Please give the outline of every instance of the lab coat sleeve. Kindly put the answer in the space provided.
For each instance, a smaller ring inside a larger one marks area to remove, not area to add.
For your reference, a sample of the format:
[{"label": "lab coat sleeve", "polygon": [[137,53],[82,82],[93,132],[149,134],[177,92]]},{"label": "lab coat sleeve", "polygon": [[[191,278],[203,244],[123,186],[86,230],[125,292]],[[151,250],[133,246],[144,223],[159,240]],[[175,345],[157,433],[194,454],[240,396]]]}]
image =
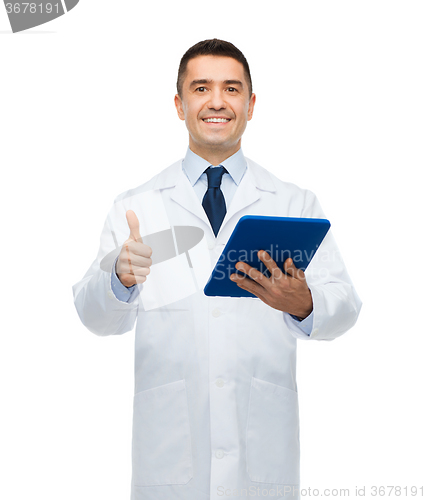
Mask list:
[{"label": "lab coat sleeve", "polygon": [[[113,222],[118,220],[118,206],[114,204],[106,220],[101,234],[99,251],[97,257],[81,280],[73,286],[74,303],[78,314],[82,322],[92,333],[102,336],[122,334],[131,330],[134,326],[138,312],[139,305],[138,296],[141,285],[137,285],[130,295],[123,300],[119,299],[121,293],[114,294],[112,274],[117,256],[120,252],[121,247],[118,243],[117,236],[121,234],[120,240],[126,237],[122,234],[126,227],[119,227]],[[126,222],[125,215],[120,213],[120,217]]]},{"label": "lab coat sleeve", "polygon": [[[312,339],[319,340],[332,340],[340,336],[350,329],[356,323],[362,304],[360,299],[348,274],[331,230],[330,229],[304,273],[312,295],[313,305],[311,330],[308,335],[303,329],[303,325],[284,312],[284,321],[294,337],[308,340]],[[301,217],[318,218],[326,218],[316,197],[312,192],[306,190],[304,208]]]},{"label": "lab coat sleeve", "polygon": [[296,337],[305,339],[311,333],[313,326],[313,318],[314,314],[312,313],[304,319],[300,320],[292,315],[290,315],[287,313],[283,313],[284,318],[290,316],[293,320],[293,324],[295,328],[294,332],[293,332]]}]

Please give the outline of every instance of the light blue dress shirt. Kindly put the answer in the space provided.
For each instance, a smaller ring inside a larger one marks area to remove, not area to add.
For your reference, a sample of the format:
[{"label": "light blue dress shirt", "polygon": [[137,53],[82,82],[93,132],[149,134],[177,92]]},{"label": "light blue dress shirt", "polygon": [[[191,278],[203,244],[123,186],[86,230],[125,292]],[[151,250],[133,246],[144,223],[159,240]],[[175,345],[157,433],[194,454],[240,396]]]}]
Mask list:
[{"label": "light blue dress shirt", "polygon": [[240,148],[235,154],[228,158],[219,165],[213,166],[206,160],[200,157],[188,148],[187,152],[182,164],[183,170],[195,191],[196,194],[201,204],[208,187],[207,174],[203,172],[211,166],[215,168],[222,165],[229,173],[224,173],[221,183],[221,190],[224,196],[227,210],[236,191],[246,171],[247,167],[246,161]]},{"label": "light blue dress shirt", "polygon": [[[230,205],[232,199],[247,169],[247,164],[241,148],[236,153],[225,160],[219,165],[214,166],[193,152],[188,147],[187,152],[182,162],[182,168],[201,203],[208,187],[207,178],[207,174],[203,172],[210,166],[217,167],[222,165],[229,173],[224,173],[221,183],[221,190],[224,196],[227,210]],[[134,285],[128,288],[121,283],[115,272],[116,260],[114,263],[111,282],[111,287],[117,299],[124,302],[130,302],[134,300],[139,292],[139,288]],[[313,312],[302,321],[291,315],[299,324],[299,327],[308,335],[310,334],[313,322]]]}]

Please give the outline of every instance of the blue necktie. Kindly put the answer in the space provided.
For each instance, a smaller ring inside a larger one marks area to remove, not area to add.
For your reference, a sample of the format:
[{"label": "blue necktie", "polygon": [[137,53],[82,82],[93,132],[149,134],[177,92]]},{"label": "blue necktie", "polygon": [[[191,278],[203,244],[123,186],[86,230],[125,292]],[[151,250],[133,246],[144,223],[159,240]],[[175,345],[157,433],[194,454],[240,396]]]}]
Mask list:
[{"label": "blue necktie", "polygon": [[224,196],[220,188],[222,177],[227,171],[222,165],[217,167],[210,167],[205,170],[208,180],[208,188],[203,198],[202,205],[211,224],[211,225],[216,238],[218,232],[226,213],[226,206]]}]

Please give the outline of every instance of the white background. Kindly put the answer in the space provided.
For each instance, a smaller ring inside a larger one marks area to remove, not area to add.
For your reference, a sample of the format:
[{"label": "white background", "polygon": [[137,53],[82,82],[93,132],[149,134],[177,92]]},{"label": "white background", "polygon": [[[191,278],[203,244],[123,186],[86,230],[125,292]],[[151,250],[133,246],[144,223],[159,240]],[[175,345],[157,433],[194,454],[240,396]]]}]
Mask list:
[{"label": "white background", "polygon": [[0,361],[1,407],[0,448],[1,468],[0,497],[6,500],[24,499],[64,500],[127,499],[130,491],[133,376],[133,333],[101,339],[83,328],[74,309],[71,286],[80,280],[95,257],[103,222],[116,194],[142,183],[185,154],[188,139],[185,125],[177,118],[173,103],[179,59],[192,44],[215,36],[231,41],[243,51],[250,63],[257,103],[243,140],[243,153],[283,179],[315,191],[328,217],[349,271],[364,304],[357,326],[334,342],[299,342],[298,377],[301,419],[302,481],[303,488],[349,488],[354,499],[354,489],[365,485],[368,498],[371,485],[423,486],[426,497],[426,383],[425,266],[427,69],[427,7],[425,1],[370,1],[148,2],[133,0],[84,0],[67,15],[30,31],[12,35],[4,7],[0,6],[0,131],[2,251],[2,318]]}]

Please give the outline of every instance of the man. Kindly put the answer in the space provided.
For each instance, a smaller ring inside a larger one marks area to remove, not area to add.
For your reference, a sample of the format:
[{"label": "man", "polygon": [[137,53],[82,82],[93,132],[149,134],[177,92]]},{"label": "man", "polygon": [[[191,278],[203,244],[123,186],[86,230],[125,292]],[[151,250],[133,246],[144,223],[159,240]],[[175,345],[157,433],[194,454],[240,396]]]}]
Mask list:
[{"label": "man", "polygon": [[[165,499],[201,500],[227,496],[273,496],[298,498],[299,474],[299,430],[297,390],[295,375],[297,338],[331,340],[346,332],[356,322],[361,304],[329,232],[304,275],[288,258],[282,271],[267,252],[260,251],[259,256],[271,273],[270,278],[241,262],[235,265],[252,278],[231,275],[237,285],[259,298],[206,297],[203,292],[203,286],[239,219],[246,214],[315,218],[325,218],[314,194],[282,181],[242,155],[241,139],[248,120],[252,118],[255,102],[248,63],[242,53],[230,43],[215,39],[198,43],[187,51],[180,63],[175,103],[179,118],[185,121],[189,134],[189,146],[185,158],[172,165],[141,186],[122,194],[116,199],[105,224],[98,256],[82,280],[74,286],[75,305],[82,321],[93,333],[100,335],[121,334],[131,330],[136,322],[135,341],[135,394],[134,398],[132,500]],[[192,240],[193,245],[179,243],[178,229],[197,230],[202,236]],[[167,253],[168,242],[176,251]]]}]

